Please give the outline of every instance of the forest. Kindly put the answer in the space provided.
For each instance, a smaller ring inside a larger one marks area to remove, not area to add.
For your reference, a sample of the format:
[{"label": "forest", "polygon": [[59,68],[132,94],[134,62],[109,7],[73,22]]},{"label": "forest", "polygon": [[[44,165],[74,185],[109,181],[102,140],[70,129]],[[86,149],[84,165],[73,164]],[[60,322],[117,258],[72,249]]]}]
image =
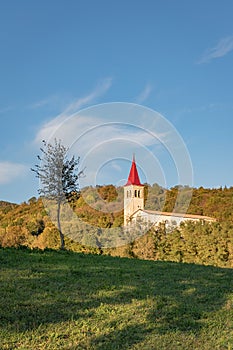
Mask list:
[{"label": "forest", "polygon": [[[109,228],[113,229],[123,227],[123,188],[110,185],[84,188],[79,195],[72,196],[69,200],[69,204],[73,211],[80,221],[89,225],[88,232],[79,239],[74,239],[76,231],[83,232],[83,226],[78,227],[68,223],[68,233],[65,238],[66,249],[78,252],[102,254],[142,259],[184,262],[233,268],[233,187],[226,187],[214,189],[202,188],[192,188],[185,186],[176,186],[170,189],[165,189],[157,184],[151,185],[145,184],[145,208],[153,210],[172,211],[175,207],[177,212],[181,212],[187,207],[187,213],[213,217],[218,220],[212,224],[203,222],[193,223],[189,222],[173,228],[168,234],[162,224],[158,229],[152,228],[146,233],[129,242],[122,241],[117,247],[104,247],[98,244],[98,237],[103,229]],[[24,246],[34,249],[59,249],[59,235],[56,227],[51,220],[43,204],[43,198],[32,197],[26,202],[17,204],[0,201],[0,247],[17,247]]]}]

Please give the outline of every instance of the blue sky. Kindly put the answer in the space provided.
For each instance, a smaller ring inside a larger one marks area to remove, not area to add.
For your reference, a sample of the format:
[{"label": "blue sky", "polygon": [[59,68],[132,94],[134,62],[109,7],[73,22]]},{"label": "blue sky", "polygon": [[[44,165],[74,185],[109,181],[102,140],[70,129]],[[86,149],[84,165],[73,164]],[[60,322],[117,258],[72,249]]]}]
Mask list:
[{"label": "blue sky", "polygon": [[[113,102],[136,103],[156,111],[168,120],[184,141],[192,161],[194,186],[215,187],[233,185],[233,164],[232,160],[233,138],[233,24],[232,20],[233,2],[229,0],[202,1],[178,0],[112,1],[46,0],[36,1],[27,0],[15,1],[10,0],[0,3],[0,45],[1,49],[0,62],[0,118],[1,122],[0,157],[0,199],[16,202],[22,202],[37,194],[38,182],[29,168],[35,164],[41,140],[49,129],[57,127],[57,122],[64,114],[67,118],[83,109],[94,105]],[[128,175],[129,162],[123,166],[122,159],[131,159],[133,147],[125,143],[124,147],[119,147],[120,161],[116,161],[110,166],[104,166],[105,172],[99,182],[117,183],[117,167],[120,171],[119,181]],[[169,176],[169,169],[154,151],[154,158],[160,162],[159,174],[165,173],[167,187],[176,185],[177,178]],[[143,178],[143,170],[146,160],[142,153],[136,151],[136,156]],[[102,156],[102,164],[109,163]],[[155,173],[152,181],[157,179],[155,166]],[[65,135],[69,138],[70,128]]]}]

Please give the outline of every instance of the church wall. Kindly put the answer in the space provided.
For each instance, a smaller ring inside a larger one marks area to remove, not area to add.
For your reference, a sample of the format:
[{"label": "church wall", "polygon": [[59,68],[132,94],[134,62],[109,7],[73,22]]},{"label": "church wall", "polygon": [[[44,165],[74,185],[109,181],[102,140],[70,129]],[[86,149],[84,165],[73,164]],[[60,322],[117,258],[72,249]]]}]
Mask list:
[{"label": "church wall", "polygon": [[[166,227],[173,226],[179,226],[182,222],[191,221],[196,222],[201,220],[201,218],[194,218],[178,216],[177,217],[175,213],[172,215],[168,215],[157,213],[148,213],[144,211],[140,210],[139,209],[131,218],[131,222],[135,224],[138,219],[142,219],[145,223],[151,223],[155,225],[159,225],[161,223],[165,223]],[[211,221],[213,220],[208,220]]]}]

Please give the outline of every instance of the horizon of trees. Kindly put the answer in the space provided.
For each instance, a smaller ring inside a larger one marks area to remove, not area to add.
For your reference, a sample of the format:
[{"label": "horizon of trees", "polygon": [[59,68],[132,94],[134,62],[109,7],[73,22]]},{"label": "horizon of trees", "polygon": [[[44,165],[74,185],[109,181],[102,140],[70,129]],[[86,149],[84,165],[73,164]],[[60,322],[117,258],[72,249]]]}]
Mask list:
[{"label": "horizon of trees", "polygon": [[[152,230],[130,244],[116,248],[100,249],[92,243],[96,241],[96,229],[88,232],[89,241],[81,242],[74,242],[69,236],[65,236],[66,248],[76,251],[99,253],[157,260],[157,259],[206,264],[210,264],[227,267],[233,267],[233,187],[228,188],[208,189],[203,187],[190,189],[189,187],[184,187],[179,198],[180,203],[176,204],[180,209],[192,190],[192,198],[187,213],[216,217],[217,223],[202,225],[190,223],[175,229],[168,236],[161,228],[157,233]],[[31,197],[28,201],[21,204],[16,204],[0,201],[0,245],[4,247],[25,245],[31,248],[45,249],[46,248],[59,249],[59,232],[50,219],[44,208],[42,198]],[[79,197],[69,203],[73,210],[80,219],[99,229],[119,227],[123,225],[123,212],[122,208],[123,198],[123,189],[112,185],[86,187]],[[154,210],[171,211],[177,199],[177,193],[181,187],[175,186],[167,191],[157,184],[146,187],[147,194],[145,208]],[[72,233],[73,227],[71,222],[70,229]]]}]

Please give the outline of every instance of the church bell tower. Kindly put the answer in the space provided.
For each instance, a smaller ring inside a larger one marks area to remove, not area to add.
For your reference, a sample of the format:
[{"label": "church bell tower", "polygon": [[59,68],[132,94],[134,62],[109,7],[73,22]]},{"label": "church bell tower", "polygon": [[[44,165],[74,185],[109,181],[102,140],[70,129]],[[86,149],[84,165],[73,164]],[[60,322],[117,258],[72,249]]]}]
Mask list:
[{"label": "church bell tower", "polygon": [[144,209],[144,185],[141,184],[138,173],[135,160],[135,156],[133,156],[132,164],[131,167],[127,183],[124,187],[124,226],[126,226],[130,223],[130,219],[132,215],[133,214],[139,209]]}]

